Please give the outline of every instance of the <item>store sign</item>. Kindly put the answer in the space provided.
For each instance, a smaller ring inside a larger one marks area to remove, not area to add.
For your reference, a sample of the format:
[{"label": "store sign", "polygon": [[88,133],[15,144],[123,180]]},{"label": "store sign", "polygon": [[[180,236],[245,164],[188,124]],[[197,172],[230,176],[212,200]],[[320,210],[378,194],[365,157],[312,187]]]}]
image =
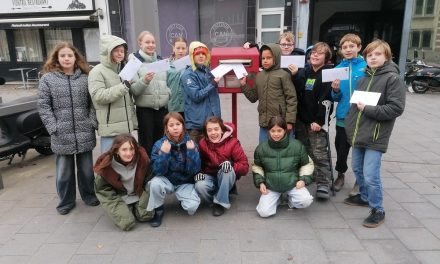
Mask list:
[{"label": "store sign", "polygon": [[70,12],[77,11],[90,11],[94,10],[93,5],[93,0],[2,0],[0,7],[0,14],[28,13],[49,12],[61,12],[66,11]]}]

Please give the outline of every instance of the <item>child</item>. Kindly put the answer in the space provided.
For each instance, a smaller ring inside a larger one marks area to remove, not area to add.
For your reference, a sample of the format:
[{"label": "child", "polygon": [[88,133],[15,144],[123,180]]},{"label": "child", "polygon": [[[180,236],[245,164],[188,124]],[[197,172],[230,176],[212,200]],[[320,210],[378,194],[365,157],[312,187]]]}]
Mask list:
[{"label": "child", "polygon": [[164,129],[165,135],[154,144],[151,158],[153,178],[149,183],[150,199],[147,209],[149,211],[155,209],[155,215],[150,223],[152,227],[157,227],[161,225],[164,209],[163,205],[166,194],[176,193],[176,197],[181,203],[182,208],[187,211],[189,215],[193,215],[196,211],[200,203],[200,199],[194,187],[194,175],[200,171],[201,162],[198,149],[185,130],[183,117],[178,112],[169,112],[164,119]]},{"label": "child", "polygon": [[327,132],[321,128],[325,123],[326,107],[321,103],[325,100],[330,100],[331,83],[322,83],[322,69],[328,68],[325,64],[331,57],[331,49],[326,43],[318,42],[314,46],[311,52],[310,62],[311,66],[305,70],[306,83],[301,89],[301,94],[298,113],[299,119],[296,128],[296,137],[306,146],[308,153],[314,161],[317,187],[316,197],[326,199],[330,198],[329,191],[331,183],[331,172],[327,149],[328,144],[327,139]]},{"label": "child", "polygon": [[185,125],[191,138],[197,143],[203,136],[202,132],[204,123],[207,117],[214,116],[221,117],[220,100],[217,88],[217,84],[221,78],[214,78],[208,67],[210,60],[210,54],[206,45],[197,41],[195,41],[190,44],[189,58],[190,56],[191,66],[187,68],[182,75],[181,82],[183,87],[185,102],[184,112],[185,114]]},{"label": "child", "polygon": [[94,67],[90,72],[88,81],[89,85],[89,91],[95,109],[98,122],[98,133],[101,137],[100,141],[101,145],[101,154],[109,149],[113,142],[114,137],[122,133],[131,133],[137,126],[137,122],[132,98],[129,92],[131,85],[128,81],[122,82],[118,74],[125,64],[127,56],[127,45],[125,41],[118,37],[110,35],[105,35],[101,37],[100,46],[101,63]]},{"label": "child", "polygon": [[405,104],[405,94],[406,88],[404,83],[399,74],[398,66],[391,60],[392,56],[390,46],[384,41],[380,40],[376,40],[367,45],[362,55],[366,58],[368,67],[366,71],[366,76],[358,82],[357,90],[362,91],[382,93],[376,106],[369,105],[359,102],[350,106],[349,112],[345,119],[345,125],[348,141],[352,147],[352,168],[359,186],[360,196],[352,196],[345,199],[344,202],[349,205],[368,206],[372,209],[369,216],[363,222],[364,227],[376,227],[383,223],[385,216],[385,212],[382,204],[383,200],[383,192],[380,174],[381,160],[382,154],[386,152],[391,134],[396,118],[403,113]]},{"label": "child", "polygon": [[173,112],[179,112],[184,118],[184,97],[182,92],[180,79],[183,72],[183,70],[177,71],[172,61],[179,59],[183,57],[187,54],[187,42],[185,38],[181,37],[178,37],[173,40],[173,53],[170,58],[170,69],[167,73],[167,85],[171,90],[171,95],[170,99],[168,103],[168,111]]},{"label": "child", "polygon": [[171,92],[167,85],[167,72],[161,72],[155,73],[151,72],[147,72],[146,65],[162,59],[156,54],[156,45],[154,36],[148,31],[142,31],[138,37],[138,44],[140,48],[137,52],[130,55],[138,58],[143,63],[137,74],[133,77],[132,90],[136,107],[136,111],[139,127],[138,134],[139,144],[150,154],[154,142],[161,138],[163,134],[163,128],[162,124],[164,116],[168,113],[167,108]]},{"label": "child", "polygon": [[260,128],[259,135],[259,142],[267,141],[268,123],[270,118],[274,116],[282,116],[287,121],[288,133],[290,134],[296,121],[297,102],[296,97],[296,93],[290,75],[285,71],[279,68],[280,64],[280,58],[281,50],[278,44],[263,45],[260,51],[261,62],[263,70],[256,75],[255,81],[253,87],[246,83],[246,76],[240,80],[241,90],[249,101],[253,103],[259,101],[258,109],[259,115],[259,124]]},{"label": "child", "polygon": [[[90,69],[85,59],[71,43],[61,42],[55,46],[43,67],[44,74],[39,83],[38,96],[38,103],[39,113],[44,124],[51,137],[51,149],[56,155],[56,188],[60,200],[56,210],[62,215],[68,214],[75,206],[76,194],[76,176],[78,180],[78,187],[82,199],[87,205],[94,206],[99,204],[93,188],[93,161],[92,152],[96,144],[95,130],[97,126],[95,111],[90,101],[90,96],[88,92],[88,74]],[[77,171],[75,176],[75,160]]]},{"label": "child", "polygon": [[[331,93],[333,101],[338,102],[336,109],[336,128],[335,147],[337,154],[337,158],[335,170],[338,171],[338,176],[334,183],[334,190],[337,192],[341,190],[344,184],[345,174],[347,170],[347,158],[349,153],[350,145],[347,141],[347,137],[345,131],[345,125],[344,121],[349,109],[351,96],[356,89],[357,81],[365,75],[364,71],[367,65],[363,57],[358,55],[358,54],[361,49],[361,40],[359,36],[350,33],[343,36],[340,42],[340,50],[344,60],[335,68],[345,67],[349,67],[349,80],[335,80],[332,84],[333,89]],[[352,191],[352,194],[356,195],[358,191]],[[354,187],[353,190],[358,189]]]},{"label": "child", "polygon": [[202,171],[194,177],[196,182],[195,187],[200,197],[213,205],[213,210],[212,215],[219,216],[223,214],[225,208],[228,209],[230,208],[229,194],[236,181],[247,174],[249,167],[247,158],[242,147],[237,139],[232,136],[234,127],[224,124],[221,118],[213,116],[207,119],[205,123],[203,132],[205,137],[200,140],[200,152],[202,160]]},{"label": "child", "polygon": [[260,199],[256,209],[261,217],[268,217],[275,214],[281,194],[287,192],[288,204],[290,208],[305,208],[311,205],[313,198],[305,186],[313,182],[313,162],[307,154],[305,147],[298,141],[287,136],[287,125],[284,119],[278,116],[270,118],[268,126],[269,139],[258,145],[254,153],[254,164],[252,168],[254,183],[261,193]]},{"label": "child", "polygon": [[149,195],[144,188],[149,174],[149,159],[147,154],[143,148],[139,146],[134,137],[129,134],[122,134],[117,136],[114,140],[110,150],[102,154],[97,160],[94,169],[96,174],[95,183],[95,188],[97,196],[103,208],[115,224],[121,229],[126,231],[131,230],[135,225],[136,221],[143,222],[153,219],[154,211],[146,211]]}]

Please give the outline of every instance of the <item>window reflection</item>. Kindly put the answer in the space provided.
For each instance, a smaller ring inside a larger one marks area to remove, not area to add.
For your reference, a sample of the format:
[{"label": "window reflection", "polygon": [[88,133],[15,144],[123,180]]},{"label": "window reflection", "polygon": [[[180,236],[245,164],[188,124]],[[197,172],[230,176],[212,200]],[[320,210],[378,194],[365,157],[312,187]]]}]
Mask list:
[{"label": "window reflection", "polygon": [[10,58],[9,49],[7,41],[6,34],[5,30],[0,30],[0,61],[10,61]]},{"label": "window reflection", "polygon": [[47,54],[49,55],[52,50],[58,43],[63,41],[71,43],[73,43],[72,37],[72,33],[70,29],[48,29],[44,30],[45,39],[46,49]]},{"label": "window reflection", "polygon": [[38,29],[20,29],[18,30],[14,30],[13,35],[14,35],[16,55],[18,62],[39,62],[43,61],[43,59],[40,39]]}]

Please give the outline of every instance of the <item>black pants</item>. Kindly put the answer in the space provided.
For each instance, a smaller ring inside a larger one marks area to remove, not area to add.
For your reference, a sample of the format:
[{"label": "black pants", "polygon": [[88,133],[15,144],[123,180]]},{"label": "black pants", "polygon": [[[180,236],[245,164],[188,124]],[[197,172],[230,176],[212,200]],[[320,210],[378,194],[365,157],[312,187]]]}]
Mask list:
[{"label": "black pants", "polygon": [[140,145],[146,149],[148,156],[151,156],[152,147],[155,142],[161,138],[164,134],[164,127],[163,120],[168,111],[166,108],[161,108],[158,110],[152,109],[152,108],[136,107],[136,113],[138,121],[138,128],[139,126],[138,134],[138,140]]},{"label": "black pants", "polygon": [[347,136],[344,127],[336,126],[335,148],[337,153],[337,158],[335,170],[341,173],[345,173],[346,172],[348,168],[347,163],[347,159],[349,152],[351,146],[350,145],[347,140]]}]

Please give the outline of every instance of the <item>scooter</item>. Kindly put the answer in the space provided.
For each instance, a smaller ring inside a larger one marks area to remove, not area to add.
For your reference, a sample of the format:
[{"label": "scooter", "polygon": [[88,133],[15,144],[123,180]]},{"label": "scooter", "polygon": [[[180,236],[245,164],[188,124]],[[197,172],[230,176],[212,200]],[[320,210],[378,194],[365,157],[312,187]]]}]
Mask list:
[{"label": "scooter", "polygon": [[37,96],[28,96],[2,104],[0,96],[0,161],[9,159],[8,166],[17,154],[24,161],[26,154],[29,149],[34,149],[39,153],[43,155],[51,155],[53,153],[50,147],[50,136],[47,131],[42,122],[37,109]]},{"label": "scooter", "polygon": [[425,57],[424,51],[422,49],[422,59],[418,59],[418,54],[417,50],[414,50],[414,59],[406,64],[405,78],[405,82],[409,88],[410,85],[415,93],[424,93],[430,89],[434,91],[440,91],[440,69],[439,67],[427,65],[423,60]]}]

